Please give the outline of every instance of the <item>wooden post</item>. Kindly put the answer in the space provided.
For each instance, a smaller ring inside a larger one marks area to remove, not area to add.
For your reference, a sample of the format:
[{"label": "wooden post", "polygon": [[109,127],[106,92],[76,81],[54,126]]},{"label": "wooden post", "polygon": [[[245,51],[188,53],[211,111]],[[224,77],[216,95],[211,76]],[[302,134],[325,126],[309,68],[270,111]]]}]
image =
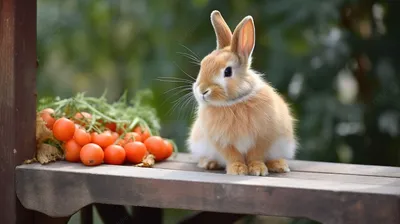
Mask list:
[{"label": "wooden post", "polygon": [[0,223],[7,224],[21,223],[26,224],[33,223],[34,219],[33,212],[24,209],[17,198],[15,192],[15,166],[19,165],[26,159],[33,157],[35,148],[35,119],[36,97],[36,11],[37,8],[36,0],[2,0],[0,3],[0,143]]}]

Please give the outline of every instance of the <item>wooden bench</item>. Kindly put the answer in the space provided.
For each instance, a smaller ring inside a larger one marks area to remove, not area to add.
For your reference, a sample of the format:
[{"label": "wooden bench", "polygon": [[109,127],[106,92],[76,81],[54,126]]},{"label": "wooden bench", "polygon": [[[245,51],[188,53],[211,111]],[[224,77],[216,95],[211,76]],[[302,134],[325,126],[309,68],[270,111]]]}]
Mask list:
[{"label": "wooden bench", "polygon": [[153,168],[140,168],[128,166],[115,166],[103,165],[96,167],[86,167],[82,165],[65,162],[58,162],[44,166],[39,164],[21,165],[16,168],[17,195],[23,206],[29,209],[41,212],[52,217],[68,217],[90,203],[112,204],[164,208],[173,208],[226,213],[308,218],[324,223],[375,223],[396,224],[400,223],[400,168],[373,166],[300,161],[290,161],[292,172],[284,174],[272,174],[266,177],[242,176],[227,175],[217,171],[205,171],[198,168],[188,154],[179,154],[175,157],[160,163]]},{"label": "wooden bench", "polygon": [[[139,218],[133,223],[155,223],[160,221],[160,208],[177,208],[204,211],[198,215],[186,219],[181,223],[204,223],[211,213],[214,223],[229,223],[246,214],[298,217],[305,217],[325,223],[400,223],[400,168],[390,167],[365,166],[299,161],[289,161],[293,172],[286,174],[272,174],[268,177],[232,176],[214,172],[207,172],[197,169],[189,157],[183,154],[159,164],[154,168],[137,168],[126,166],[112,166],[84,167],[79,164],[59,162],[45,166],[36,164],[20,165],[26,159],[33,158],[35,147],[36,72],[37,65],[36,49],[36,0],[2,0],[0,6],[0,183],[0,224],[21,224],[65,222],[70,215],[90,203],[105,203],[111,205],[128,205],[141,206],[138,210]],[[116,211],[107,206],[103,207],[98,204],[102,210]],[[123,216],[123,220],[113,223],[128,223]],[[92,220],[85,212],[84,220]],[[147,214],[146,219],[141,218],[139,214]],[[63,219],[55,219],[50,217],[68,217]]]}]

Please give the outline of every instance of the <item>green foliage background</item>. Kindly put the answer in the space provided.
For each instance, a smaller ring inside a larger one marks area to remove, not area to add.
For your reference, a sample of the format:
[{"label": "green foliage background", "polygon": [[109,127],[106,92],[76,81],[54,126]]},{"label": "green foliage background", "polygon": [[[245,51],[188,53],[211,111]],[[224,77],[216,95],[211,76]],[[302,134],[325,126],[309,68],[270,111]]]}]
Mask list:
[{"label": "green foliage background", "polygon": [[395,1],[351,0],[284,0],[276,1],[246,0],[217,1],[201,0],[137,1],[123,0],[74,0],[62,1],[38,0],[38,56],[40,65],[38,75],[38,91],[40,96],[53,95],[68,97],[80,91],[87,91],[88,95],[99,96],[108,87],[109,101],[116,100],[126,88],[134,95],[137,89],[151,88],[156,96],[152,104],[156,107],[162,122],[162,136],[175,139],[181,151],[185,150],[184,142],[192,119],[192,103],[182,103],[172,110],[175,101],[186,93],[182,88],[164,93],[183,84],[157,81],[159,77],[176,77],[188,79],[184,72],[195,77],[199,68],[178,52],[190,53],[182,45],[188,47],[201,58],[215,48],[215,37],[209,18],[212,9],[219,9],[232,30],[245,15],[253,15],[256,27],[256,44],[253,67],[266,74],[266,79],[289,100],[299,121],[297,131],[301,145],[298,158],[308,160],[400,166],[400,139],[399,134],[400,104],[400,54],[400,29],[396,28],[400,3]]}]

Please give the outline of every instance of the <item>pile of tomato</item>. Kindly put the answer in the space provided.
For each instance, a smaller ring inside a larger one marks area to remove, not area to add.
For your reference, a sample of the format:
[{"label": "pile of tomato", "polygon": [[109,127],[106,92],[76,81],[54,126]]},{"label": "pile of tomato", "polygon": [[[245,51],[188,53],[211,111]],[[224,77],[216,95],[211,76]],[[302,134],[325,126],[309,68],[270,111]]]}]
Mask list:
[{"label": "pile of tomato", "polygon": [[58,140],[61,144],[64,152],[65,160],[71,162],[80,162],[88,166],[95,166],[103,163],[117,165],[121,165],[126,163],[137,164],[142,162],[144,158],[150,154],[154,156],[155,161],[161,161],[170,157],[175,149],[170,141],[159,136],[151,135],[149,131],[139,125],[130,130],[120,131],[115,123],[109,123],[105,124],[105,129],[99,133],[95,131],[88,132],[82,122],[82,117],[90,121],[92,114],[85,112],[77,112],[73,118],[62,117],[57,119],[52,116],[54,110],[50,108],[40,111],[40,116],[46,122],[46,127],[52,131],[54,138]]}]

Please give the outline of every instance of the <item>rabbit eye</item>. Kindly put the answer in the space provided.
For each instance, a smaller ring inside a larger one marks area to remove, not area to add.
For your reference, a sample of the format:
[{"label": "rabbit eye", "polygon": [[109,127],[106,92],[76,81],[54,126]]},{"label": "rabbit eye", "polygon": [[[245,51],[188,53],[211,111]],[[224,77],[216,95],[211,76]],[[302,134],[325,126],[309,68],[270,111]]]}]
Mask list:
[{"label": "rabbit eye", "polygon": [[224,72],[224,77],[231,77],[232,75],[232,69],[230,66],[226,68]]}]

